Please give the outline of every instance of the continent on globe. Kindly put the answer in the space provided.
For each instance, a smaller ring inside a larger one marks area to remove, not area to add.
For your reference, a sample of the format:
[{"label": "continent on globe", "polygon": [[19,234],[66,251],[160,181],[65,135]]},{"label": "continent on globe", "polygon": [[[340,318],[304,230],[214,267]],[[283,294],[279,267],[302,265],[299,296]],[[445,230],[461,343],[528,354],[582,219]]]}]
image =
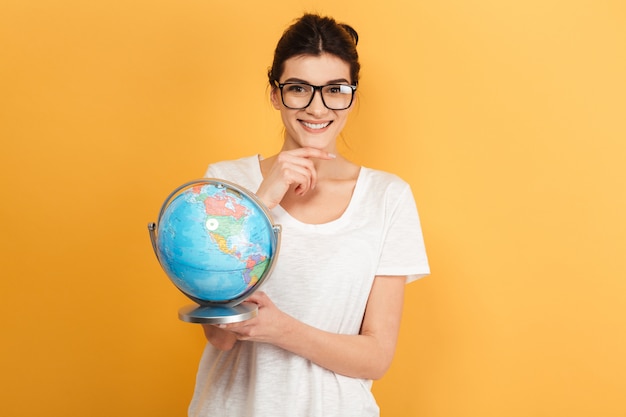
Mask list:
[{"label": "continent on globe", "polygon": [[[204,193],[203,192],[203,187],[199,186],[193,187],[193,193],[197,194],[204,202],[207,214],[218,216],[231,216],[238,220],[249,213],[249,211],[245,206],[238,204],[235,198],[226,194],[226,189],[222,189],[222,193],[216,193],[210,196]],[[238,199],[242,198],[239,194]]]},{"label": "continent on globe", "polygon": [[[252,253],[245,257],[234,243],[230,247],[227,236],[239,236],[244,228],[247,219],[251,214],[250,210],[236,201],[241,199],[241,194],[229,195],[230,190],[224,188],[217,192],[208,194],[203,186],[196,186],[192,188],[195,201],[203,203],[205,211],[208,217],[205,223],[208,233],[221,252],[235,257],[246,265],[242,277],[249,288],[255,284],[266,268],[265,262],[267,257],[260,253]],[[255,247],[249,242],[238,242],[251,248]]]}]

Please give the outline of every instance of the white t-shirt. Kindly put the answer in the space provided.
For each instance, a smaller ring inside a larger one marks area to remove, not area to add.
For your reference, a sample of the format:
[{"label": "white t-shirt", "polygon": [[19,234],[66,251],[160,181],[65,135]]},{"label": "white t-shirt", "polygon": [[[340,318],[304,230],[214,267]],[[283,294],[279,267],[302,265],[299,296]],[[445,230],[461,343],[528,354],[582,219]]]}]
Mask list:
[{"label": "white t-shirt", "polygon": [[[316,225],[301,223],[279,206],[271,211],[274,223],[282,225],[281,244],[273,273],[263,284],[262,288],[278,308],[307,324],[334,333],[358,335],[373,282],[376,275],[407,276],[407,283],[430,273],[416,207],[409,185],[395,175],[362,167],[350,202],[342,217],[328,223]],[[221,352],[207,342],[198,370],[194,395],[189,408],[189,416],[220,417],[372,417],[379,415],[379,409],[371,392],[372,381],[343,376],[316,365],[299,356],[269,344],[238,341],[231,351]],[[262,180],[258,155],[237,160],[221,162],[210,166],[205,176],[231,181],[252,191],[257,190]]]}]

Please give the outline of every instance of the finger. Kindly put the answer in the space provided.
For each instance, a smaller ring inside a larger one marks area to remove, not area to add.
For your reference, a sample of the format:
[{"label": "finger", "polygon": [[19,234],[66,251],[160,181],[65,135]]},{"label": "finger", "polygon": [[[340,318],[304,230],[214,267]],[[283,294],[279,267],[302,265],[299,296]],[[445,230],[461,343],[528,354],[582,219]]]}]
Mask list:
[{"label": "finger", "polygon": [[246,323],[248,320],[245,321],[232,323],[224,324],[217,324],[216,326],[220,329],[225,330],[236,333],[242,328],[246,326],[247,325]]},{"label": "finger", "polygon": [[314,166],[310,160],[312,158],[327,160],[331,160],[336,158],[335,154],[322,150],[316,148],[307,147],[303,148],[299,148],[298,150],[302,157],[306,159],[306,161],[311,162],[311,164],[307,166],[311,173],[309,186],[306,191],[303,192],[299,195],[303,195],[309,188],[312,190],[316,188],[317,180],[317,172]]},{"label": "finger", "polygon": [[313,171],[308,171],[302,168],[294,167],[285,170],[283,175],[288,184],[294,187],[297,194],[302,195],[308,191],[311,187],[312,181],[312,177],[315,175]]},{"label": "finger", "polygon": [[311,154],[310,150],[317,151],[320,151],[309,148],[306,150],[299,152],[302,155],[286,155],[283,161],[285,172],[296,175],[298,177],[291,177],[291,184],[296,184],[294,189],[298,195],[303,195],[310,189],[314,188],[317,181],[317,172],[313,163],[309,156]]},{"label": "finger", "polygon": [[246,299],[244,303],[253,303],[260,307],[266,304],[266,300],[270,299],[265,295],[267,294],[262,291],[257,291],[247,298]]},{"label": "finger", "polygon": [[306,193],[312,186],[316,182],[317,174],[312,162],[305,158],[298,158],[295,160],[287,162],[283,162],[280,169],[281,175],[286,183],[293,186],[297,193],[302,194]]},{"label": "finger", "polygon": [[336,155],[327,151],[315,148],[309,147],[302,147],[304,148],[299,148],[293,151],[295,153],[300,156],[307,158],[315,158],[328,160],[335,159]]}]

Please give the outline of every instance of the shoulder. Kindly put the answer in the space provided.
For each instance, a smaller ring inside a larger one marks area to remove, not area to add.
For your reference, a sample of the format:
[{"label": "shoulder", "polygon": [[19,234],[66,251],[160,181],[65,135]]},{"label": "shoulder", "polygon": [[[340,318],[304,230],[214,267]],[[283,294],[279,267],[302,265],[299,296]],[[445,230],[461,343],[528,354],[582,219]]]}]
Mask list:
[{"label": "shoulder", "polygon": [[258,166],[258,155],[254,155],[232,160],[227,160],[211,163],[208,167],[206,172],[206,176],[214,175],[225,172],[236,171],[250,171],[257,164]]},{"label": "shoulder", "polygon": [[364,178],[362,192],[365,204],[375,207],[387,216],[392,216],[398,213],[406,213],[411,217],[417,210],[416,204],[412,189],[409,183],[397,175],[387,172],[363,167],[363,174]]},{"label": "shoulder", "polygon": [[230,181],[254,191],[262,179],[259,166],[259,155],[250,156],[234,160],[229,160],[211,163],[208,167],[204,177],[211,178],[215,178]]},{"label": "shoulder", "polygon": [[410,185],[404,180],[395,174],[380,170],[378,170],[366,167],[362,167],[361,169],[367,188],[371,191],[379,192],[383,194],[387,194],[391,193],[396,195],[407,190],[410,190]]}]

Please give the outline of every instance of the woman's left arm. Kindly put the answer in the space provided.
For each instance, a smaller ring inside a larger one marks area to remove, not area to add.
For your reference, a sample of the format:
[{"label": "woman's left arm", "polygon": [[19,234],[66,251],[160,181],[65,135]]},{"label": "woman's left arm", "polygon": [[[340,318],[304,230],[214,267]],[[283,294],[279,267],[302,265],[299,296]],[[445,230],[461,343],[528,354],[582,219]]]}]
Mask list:
[{"label": "woman's left arm", "polygon": [[360,335],[346,335],[327,332],[313,327],[301,322],[281,311],[275,306],[266,294],[258,291],[247,300],[259,305],[259,315],[249,321],[219,326],[229,330],[236,334],[239,340],[245,340],[270,343],[292,352],[334,372],[351,377],[367,379],[379,379],[385,374],[391,364],[395,351],[402,313],[406,276],[377,276],[374,281],[367,304]]}]

